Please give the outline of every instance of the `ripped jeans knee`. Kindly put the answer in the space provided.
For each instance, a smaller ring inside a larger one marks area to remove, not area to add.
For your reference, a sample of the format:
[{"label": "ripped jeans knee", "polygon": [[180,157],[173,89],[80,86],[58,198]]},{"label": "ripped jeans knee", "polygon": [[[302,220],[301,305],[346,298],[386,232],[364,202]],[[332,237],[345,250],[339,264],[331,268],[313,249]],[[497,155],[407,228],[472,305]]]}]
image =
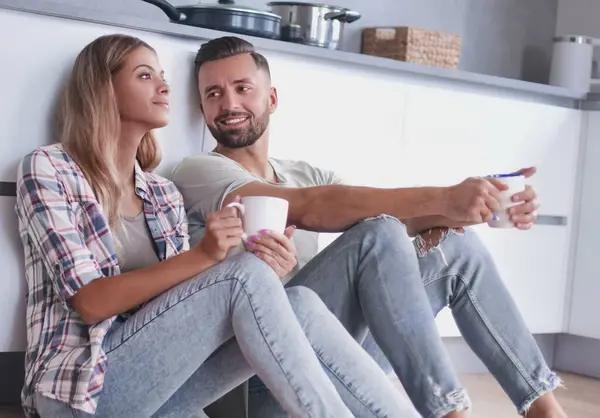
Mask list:
[{"label": "ripped jeans knee", "polygon": [[415,239],[414,243],[418,257],[424,257],[428,254],[434,251],[439,251],[445,265],[448,266],[448,264],[445,255],[440,246],[440,245],[446,238],[452,234],[463,236],[466,233],[464,228],[435,227],[421,233],[419,233]]}]

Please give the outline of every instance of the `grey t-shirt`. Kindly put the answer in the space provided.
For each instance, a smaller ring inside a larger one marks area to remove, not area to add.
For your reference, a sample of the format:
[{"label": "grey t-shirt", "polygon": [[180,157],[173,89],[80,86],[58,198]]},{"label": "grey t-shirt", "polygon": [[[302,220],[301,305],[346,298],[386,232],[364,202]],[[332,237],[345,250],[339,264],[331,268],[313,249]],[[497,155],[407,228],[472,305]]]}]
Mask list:
[{"label": "grey t-shirt", "polygon": [[154,241],[150,234],[145,218],[144,212],[142,212],[134,217],[123,217],[123,230],[116,232],[122,247],[122,252],[119,256],[119,261],[120,269],[122,273],[142,268],[160,262],[154,246]]},{"label": "grey t-shirt", "polygon": [[[269,161],[275,172],[278,182],[272,183],[247,171],[244,167],[232,160],[218,153],[210,152],[187,157],[175,168],[171,179],[183,195],[189,224],[190,246],[196,245],[203,236],[206,216],[210,213],[221,209],[224,199],[230,194],[248,184],[256,181],[282,187],[308,187],[335,184],[340,184],[341,180],[334,172],[314,167],[303,161],[282,160],[271,158]],[[298,252],[298,267],[288,276],[288,280],[318,252],[318,233],[298,229],[293,236],[293,240]],[[244,250],[241,246],[228,254],[231,255]]]}]

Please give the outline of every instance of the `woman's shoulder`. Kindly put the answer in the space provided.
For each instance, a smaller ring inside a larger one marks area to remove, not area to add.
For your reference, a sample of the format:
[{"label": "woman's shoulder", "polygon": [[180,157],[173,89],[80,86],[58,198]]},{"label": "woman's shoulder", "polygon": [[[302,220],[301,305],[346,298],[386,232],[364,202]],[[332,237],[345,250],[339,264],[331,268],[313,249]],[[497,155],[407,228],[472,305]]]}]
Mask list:
[{"label": "woman's shoulder", "polygon": [[75,162],[63,148],[61,144],[54,144],[36,148],[28,154],[24,156],[19,165],[19,169],[18,178],[33,176],[44,176],[53,175],[58,178],[63,173],[68,172],[71,176],[78,175],[79,170],[73,170],[76,166]]},{"label": "woman's shoulder", "polygon": [[181,194],[173,182],[166,178],[155,173],[149,172],[144,172],[144,176],[147,184],[152,193],[159,201],[171,203],[179,203],[183,200]]}]

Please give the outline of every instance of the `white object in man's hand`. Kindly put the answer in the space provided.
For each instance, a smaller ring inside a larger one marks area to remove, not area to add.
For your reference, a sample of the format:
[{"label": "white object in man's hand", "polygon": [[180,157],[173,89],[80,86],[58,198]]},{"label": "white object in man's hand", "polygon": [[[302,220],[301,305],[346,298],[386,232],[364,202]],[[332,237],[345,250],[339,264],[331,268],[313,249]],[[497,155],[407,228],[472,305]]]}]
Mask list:
[{"label": "white object in man's hand", "polygon": [[262,230],[259,235],[249,237],[246,245],[255,255],[271,266],[279,277],[283,278],[291,272],[297,264],[297,251],[291,239],[296,229],[296,226],[290,226],[285,229],[284,234],[269,230]]}]

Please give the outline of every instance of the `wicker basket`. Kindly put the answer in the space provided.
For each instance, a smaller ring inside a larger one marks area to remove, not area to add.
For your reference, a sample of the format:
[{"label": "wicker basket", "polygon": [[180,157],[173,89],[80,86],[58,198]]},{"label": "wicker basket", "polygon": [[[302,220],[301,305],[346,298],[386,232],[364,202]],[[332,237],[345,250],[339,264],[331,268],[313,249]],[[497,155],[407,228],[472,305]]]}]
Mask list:
[{"label": "wicker basket", "polygon": [[410,27],[380,27],[378,28],[364,28],[362,35],[362,53],[371,55],[420,64],[439,67],[457,69],[459,63],[461,47],[461,38],[457,35]]}]

